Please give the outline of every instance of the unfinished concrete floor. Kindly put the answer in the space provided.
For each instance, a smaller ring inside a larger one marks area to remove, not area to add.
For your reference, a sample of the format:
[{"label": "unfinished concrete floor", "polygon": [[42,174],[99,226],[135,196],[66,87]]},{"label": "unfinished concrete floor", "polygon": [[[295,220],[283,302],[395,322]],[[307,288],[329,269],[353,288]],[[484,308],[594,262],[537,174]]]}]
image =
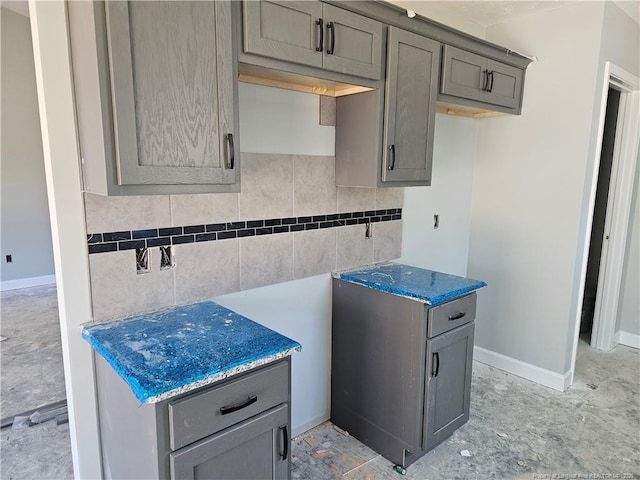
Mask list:
[{"label": "unfinished concrete floor", "polygon": [[[583,479],[640,478],[640,351],[620,345],[610,352],[593,351],[583,340],[579,346],[576,377],[573,386],[564,393],[558,392],[476,362],[473,373],[470,420],[451,437],[408,468],[406,479],[543,479]],[[328,421],[294,440],[292,479],[400,479],[391,463],[353,438],[341,435]],[[462,450],[467,450],[471,456],[461,456]]]},{"label": "unfinished concrete floor", "polygon": [[[576,479],[640,478],[640,351],[619,345],[611,352],[599,352],[580,341],[575,382],[567,392],[560,393],[474,361],[470,420],[450,438],[407,469],[406,479],[533,479],[537,478]],[[6,408],[33,404],[29,392],[36,395],[38,404],[58,400],[64,396],[55,289],[43,287],[2,293],[2,335],[9,338],[0,344],[2,373],[2,415],[6,416]],[[343,436],[327,422],[294,439],[292,443],[292,478],[296,480],[353,479],[401,479],[392,469],[392,464],[350,436]],[[2,430],[0,467],[2,479],[71,479],[72,473],[68,425],[56,426],[54,421],[23,430]],[[23,349],[7,343],[21,335],[27,337]],[[467,449],[470,456],[464,457],[459,453]]]},{"label": "unfinished concrete floor", "polygon": [[[55,286],[43,286],[0,293],[0,335],[5,338],[0,344],[0,416],[3,418],[58,401],[66,399],[56,292]],[[68,424],[58,426],[53,420],[43,424],[19,430],[2,429],[0,440],[0,474],[2,479],[53,479],[72,478],[73,474]]]}]

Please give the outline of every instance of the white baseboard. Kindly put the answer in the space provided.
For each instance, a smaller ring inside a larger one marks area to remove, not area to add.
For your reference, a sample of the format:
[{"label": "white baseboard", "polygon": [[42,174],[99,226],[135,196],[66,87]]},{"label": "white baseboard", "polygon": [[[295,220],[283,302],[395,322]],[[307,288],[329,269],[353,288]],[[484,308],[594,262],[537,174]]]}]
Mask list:
[{"label": "white baseboard", "polygon": [[311,420],[307,421],[302,424],[298,425],[292,425],[292,432],[291,436],[292,438],[300,435],[301,434],[330,419],[330,414],[328,411],[323,415],[319,416]]},{"label": "white baseboard", "polygon": [[618,343],[624,345],[628,346],[633,348],[640,349],[640,335],[630,333],[622,331],[618,331],[616,335],[617,336],[619,335]]},{"label": "white baseboard", "polygon": [[565,391],[570,385],[571,375],[570,371],[563,374],[556,373],[521,361],[480,347],[474,345],[474,360],[487,365],[497,368],[506,372],[526,379],[559,391]]},{"label": "white baseboard", "polygon": [[38,286],[50,285],[56,283],[55,275],[48,275],[44,276],[34,277],[14,280],[0,281],[0,291],[6,291],[19,289]]}]

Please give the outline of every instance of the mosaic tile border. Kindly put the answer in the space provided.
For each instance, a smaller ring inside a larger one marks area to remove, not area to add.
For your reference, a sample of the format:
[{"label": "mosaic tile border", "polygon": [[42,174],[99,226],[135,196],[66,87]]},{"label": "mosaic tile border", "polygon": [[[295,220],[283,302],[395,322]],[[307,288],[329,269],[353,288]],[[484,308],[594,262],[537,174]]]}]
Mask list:
[{"label": "mosaic tile border", "polygon": [[227,239],[339,227],[351,225],[392,221],[402,219],[402,208],[361,211],[334,214],[294,217],[207,224],[124,231],[87,234],[89,254],[94,254],[142,248],[221,240]]}]

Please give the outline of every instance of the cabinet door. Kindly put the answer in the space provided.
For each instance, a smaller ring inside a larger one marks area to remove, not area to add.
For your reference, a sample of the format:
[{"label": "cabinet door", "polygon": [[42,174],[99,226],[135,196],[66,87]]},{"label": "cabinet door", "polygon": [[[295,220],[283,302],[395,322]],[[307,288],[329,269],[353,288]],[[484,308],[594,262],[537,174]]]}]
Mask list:
[{"label": "cabinet door", "polygon": [[483,91],[486,81],[487,58],[448,45],[444,45],[443,50],[443,63],[440,88],[441,93],[464,98],[480,101],[485,101],[485,92]]},{"label": "cabinet door", "polygon": [[475,323],[470,323],[427,341],[426,364],[426,373],[429,377],[426,386],[425,423],[423,433],[424,450],[429,450],[450,436],[454,431],[468,420],[469,414],[474,332]]},{"label": "cabinet door", "polygon": [[430,39],[389,26],[388,33],[387,74],[385,91],[384,142],[384,150],[385,160],[382,164],[382,181],[420,181],[424,185],[429,185],[431,178],[434,127],[440,53],[440,44]]},{"label": "cabinet door", "polygon": [[323,18],[325,26],[323,67],[328,70],[379,80],[382,74],[382,40],[383,28],[380,22],[325,4],[323,14]]},{"label": "cabinet door", "polygon": [[282,405],[221,432],[170,454],[171,479],[189,480],[204,479],[210,480],[273,479],[288,479],[290,444],[288,420],[289,416],[287,403]]},{"label": "cabinet door", "polygon": [[489,73],[489,78],[486,95],[486,102],[512,108],[518,108],[522,91],[523,70],[491,60],[487,60],[487,69]]},{"label": "cabinet door", "polygon": [[315,1],[284,1],[280,2],[264,0],[260,1],[244,1],[243,6],[243,18],[244,52],[251,53],[316,67],[322,67],[322,53],[318,50],[320,46],[320,38],[322,26],[317,22],[322,16],[322,3]]},{"label": "cabinet door", "polygon": [[231,9],[229,1],[205,2],[150,1],[146,2],[106,2],[108,44],[118,181],[119,185],[206,184],[235,184],[236,176],[233,167],[234,101],[231,23]]}]

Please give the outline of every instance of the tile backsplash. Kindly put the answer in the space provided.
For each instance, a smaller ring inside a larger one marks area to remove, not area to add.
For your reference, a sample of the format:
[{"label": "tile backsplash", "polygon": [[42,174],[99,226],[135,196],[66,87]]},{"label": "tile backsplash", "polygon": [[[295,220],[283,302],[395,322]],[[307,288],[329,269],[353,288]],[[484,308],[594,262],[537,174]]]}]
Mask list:
[{"label": "tile backsplash", "polygon": [[[401,220],[404,192],[403,188],[348,188],[335,186],[335,157],[242,153],[242,192],[233,194],[171,195],[125,197],[104,197],[86,193],[85,201],[94,320],[103,321],[170,306],[189,303],[236,291],[254,288],[400,257],[402,230]],[[136,273],[136,248],[149,247],[149,272],[142,275]],[[171,245],[175,262],[174,268],[160,270],[160,245]],[[366,239],[365,230],[369,224],[371,237]]]}]

